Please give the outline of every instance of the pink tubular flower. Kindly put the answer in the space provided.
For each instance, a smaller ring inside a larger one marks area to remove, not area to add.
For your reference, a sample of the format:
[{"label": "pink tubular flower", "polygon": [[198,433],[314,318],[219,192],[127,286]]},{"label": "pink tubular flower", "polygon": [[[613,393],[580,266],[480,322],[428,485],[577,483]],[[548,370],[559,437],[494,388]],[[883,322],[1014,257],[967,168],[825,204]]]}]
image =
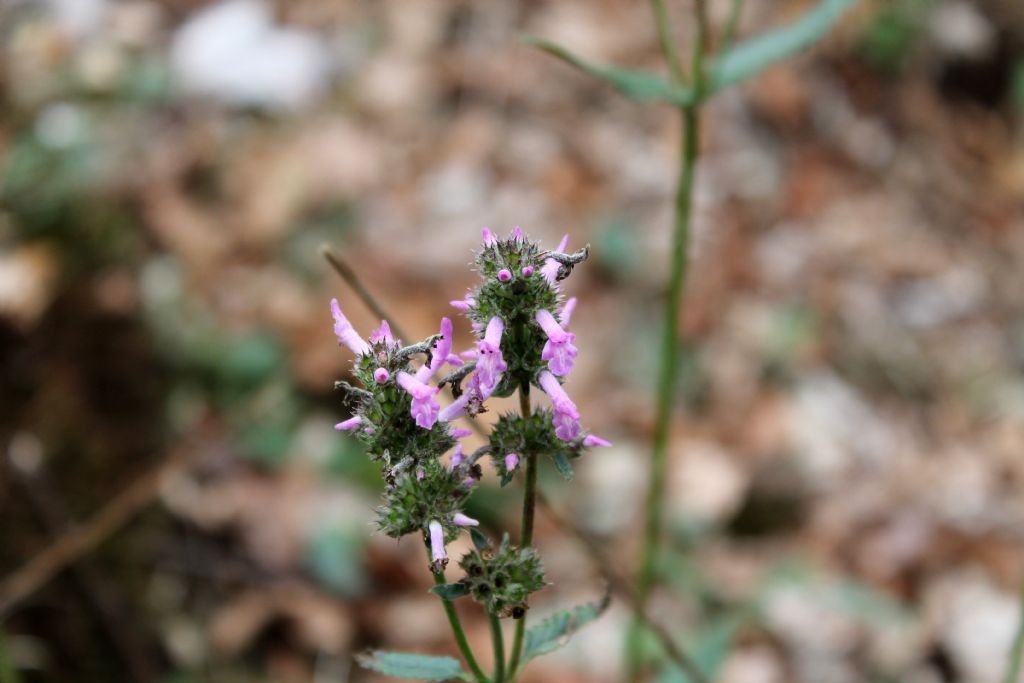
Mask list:
[{"label": "pink tubular flower", "polygon": [[453,523],[458,526],[467,527],[471,526],[474,527],[479,526],[479,521],[468,516],[462,513],[455,513],[453,517]]},{"label": "pink tubular flower", "polygon": [[500,317],[494,315],[487,325],[484,337],[477,345],[477,364],[474,374],[474,381],[479,390],[482,401],[489,397],[496,387],[503,372],[507,369],[507,365],[503,358],[500,346],[501,340],[504,330],[504,323]]},{"label": "pink tubular flower", "polygon": [[470,392],[465,392],[451,404],[438,412],[438,419],[442,421],[449,422],[462,416],[465,415],[467,406],[471,398]]},{"label": "pink tubular flower", "polygon": [[347,431],[355,429],[362,422],[362,418],[360,416],[356,415],[335,425],[334,428],[339,431],[343,430]]},{"label": "pink tubular flower", "polygon": [[500,269],[497,275],[499,281],[504,282],[509,282],[512,278],[512,274],[510,270],[506,269]]},{"label": "pink tubular flower", "polygon": [[534,267],[532,265],[528,265],[523,267],[521,272],[524,277],[528,277],[533,275],[534,271]]},{"label": "pink tubular flower", "polygon": [[447,564],[448,560],[445,549],[444,542],[444,534],[443,529],[440,523],[436,521],[431,521],[428,525],[430,540],[432,563],[436,572],[444,568]]},{"label": "pink tubular flower", "polygon": [[485,226],[482,230],[482,236],[483,242],[485,247],[493,247],[497,245],[497,239],[495,235]]},{"label": "pink tubular flower", "polygon": [[523,232],[519,226],[515,226],[513,230],[511,235],[513,240],[517,241],[521,241],[523,238]]},{"label": "pink tubular flower", "polygon": [[379,328],[375,329],[371,334],[369,339],[371,343],[375,343],[386,342],[387,344],[392,345],[396,343],[396,341],[392,334],[389,324],[386,320],[381,320],[381,324]]},{"label": "pink tubular flower", "polygon": [[378,384],[382,384],[387,382],[390,377],[390,374],[386,368],[380,367],[375,370],[373,374],[374,379]]},{"label": "pink tubular flower", "polygon": [[577,303],[576,297],[572,297],[566,301],[559,315],[559,320],[562,326],[568,326]]},{"label": "pink tubular flower", "polygon": [[608,447],[613,446],[611,442],[594,435],[587,435],[583,441],[583,447],[593,447],[597,446],[604,447]]},{"label": "pink tubular flower", "polygon": [[466,299],[462,300],[453,300],[449,302],[451,306],[459,310],[463,311],[467,311],[473,306],[474,302],[472,299],[467,297]]},{"label": "pink tubular flower", "polygon": [[420,367],[415,376],[417,380],[424,383],[430,379],[448,360],[451,354],[453,331],[452,320],[443,316],[440,327],[441,338],[437,343],[431,357],[431,361],[429,365],[425,365]]},{"label": "pink tubular flower", "polygon": [[407,373],[399,371],[397,378],[398,384],[412,396],[410,411],[418,426],[429,430],[438,420],[440,407],[435,398],[440,389],[426,385]]},{"label": "pink tubular flower", "polygon": [[[547,258],[541,269],[541,273],[550,284],[555,284],[560,264],[552,258]],[[564,252],[567,246],[569,235],[565,234],[555,251]]]},{"label": "pink tubular flower", "polygon": [[508,453],[504,458],[504,463],[507,470],[511,471],[516,469],[519,463],[519,456],[515,453]]},{"label": "pink tubular flower", "polygon": [[341,310],[337,299],[332,299],[330,304],[334,320],[334,331],[339,341],[347,346],[357,355],[362,355],[370,353],[371,349],[368,343],[358,335],[351,324],[344,315]]},{"label": "pink tubular flower", "polygon": [[461,439],[465,437],[473,434],[473,431],[468,429],[455,429],[450,432],[450,436],[455,439]]},{"label": "pink tubular flower", "polygon": [[542,351],[542,360],[548,361],[548,366],[552,373],[558,376],[566,376],[572,369],[574,360],[578,353],[577,349],[574,345],[575,335],[563,330],[550,312],[543,309],[536,311],[535,320],[549,338]]},{"label": "pink tubular flower", "polygon": [[579,422],[580,416],[576,407],[559,383],[557,378],[548,371],[542,371],[538,378],[538,383],[551,399],[554,407],[553,422],[555,426],[556,436],[563,441],[571,441],[579,436],[581,429]]},{"label": "pink tubular flower", "polygon": [[458,444],[455,449],[450,459],[451,465],[452,470],[456,469],[464,460],[464,456],[461,444]]}]

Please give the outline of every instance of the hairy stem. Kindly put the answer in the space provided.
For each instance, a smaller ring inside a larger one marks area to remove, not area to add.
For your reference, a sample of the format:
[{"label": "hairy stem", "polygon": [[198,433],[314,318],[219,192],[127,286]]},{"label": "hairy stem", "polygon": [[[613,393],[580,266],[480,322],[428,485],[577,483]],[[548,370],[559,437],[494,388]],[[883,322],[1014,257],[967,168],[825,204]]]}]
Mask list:
[{"label": "hairy stem", "polygon": [[[470,668],[477,683],[488,683],[488,679],[477,662],[468,643],[464,630],[454,605],[451,601],[441,598],[442,603],[458,647],[466,662]],[[432,572],[437,586],[447,583],[445,577],[443,572]]]},{"label": "hairy stem", "polygon": [[[680,343],[678,330],[685,289],[694,184],[699,136],[699,107],[703,92],[703,57],[707,28],[706,9],[702,0],[697,1],[698,22],[692,64],[692,79],[696,97],[694,105],[680,108],[681,130],[680,170],[674,204],[674,223],[668,293],[665,301],[663,331],[660,355],[660,369],[656,399],[656,417],[648,489],[645,507],[645,520],[641,564],[636,580],[635,596],[642,613],[645,609],[654,581],[662,531],[668,443],[674,400]],[[642,670],[642,619],[635,618],[627,635],[626,656],[626,681],[638,681]],[[670,63],[677,58],[666,50],[665,57]],[[656,11],[656,21],[663,21]]]},{"label": "hairy stem", "polygon": [[504,661],[504,639],[499,617],[494,614],[490,614],[489,616],[494,654],[494,666],[493,683],[504,683],[505,678]]},{"label": "hairy stem", "polygon": [[1015,683],[1019,680],[1022,663],[1022,659],[1024,659],[1024,582],[1022,582],[1019,598],[1020,609],[1018,629],[1014,639],[1004,679],[1004,683]]},{"label": "hairy stem", "polygon": [[[526,459],[526,466],[523,507],[520,540],[520,547],[526,548],[532,545],[534,520],[537,496],[537,461],[538,457],[536,453],[522,454]],[[525,633],[526,617],[524,616],[516,621],[513,645],[508,667],[508,675],[509,681],[514,680],[520,660]],[[531,413],[529,393],[529,385],[524,383],[520,388],[519,392],[521,412],[524,418],[528,418]]]}]

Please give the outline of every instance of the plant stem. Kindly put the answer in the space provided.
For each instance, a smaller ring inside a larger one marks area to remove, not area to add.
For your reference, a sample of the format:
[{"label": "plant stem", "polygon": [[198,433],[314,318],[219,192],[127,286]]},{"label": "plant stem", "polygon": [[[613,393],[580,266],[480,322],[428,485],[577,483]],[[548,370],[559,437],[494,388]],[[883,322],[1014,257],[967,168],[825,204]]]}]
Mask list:
[{"label": "plant stem", "polygon": [[[468,643],[467,639],[454,605],[451,601],[441,598],[442,603],[458,647],[468,665],[472,671],[477,683],[488,683],[488,679],[477,662]],[[446,581],[443,571],[439,572],[432,572],[436,585],[444,585]]]},{"label": "plant stem", "polygon": [[729,14],[720,47],[721,52],[725,52],[734,44],[742,11],[743,0],[732,0]]},{"label": "plant stem", "polygon": [[[534,520],[537,496],[537,461],[538,457],[536,453],[520,454],[526,458],[526,466],[524,492],[524,498],[520,538],[520,547],[525,548],[532,545]],[[521,656],[525,632],[526,617],[524,616],[516,621],[513,645],[508,667],[508,681],[514,681]],[[524,383],[519,387],[520,411],[525,419],[531,415],[529,392],[529,385]]]},{"label": "plant stem", "polygon": [[[645,510],[644,541],[640,567],[636,580],[635,596],[642,613],[645,609],[654,580],[662,531],[668,443],[675,392],[680,342],[678,330],[686,279],[694,184],[699,136],[699,113],[703,84],[703,57],[707,26],[704,2],[698,0],[697,32],[692,63],[692,79],[696,97],[694,105],[680,108],[681,130],[680,170],[674,204],[674,223],[668,294],[665,301],[663,334],[660,355],[660,371],[656,399],[656,420],[652,447],[651,468]],[[637,681],[642,669],[642,618],[633,620],[627,639],[626,656],[626,681]],[[670,63],[676,59],[675,54],[665,50],[665,57]],[[656,11],[656,21],[662,20]]]},{"label": "plant stem", "polygon": [[494,666],[493,683],[504,683],[505,678],[504,663],[504,639],[499,617],[491,613],[489,616],[494,653]]},{"label": "plant stem", "polygon": [[651,0],[652,9],[654,13],[661,49],[666,58],[673,81],[679,84],[684,83],[684,76],[672,33],[667,11],[663,0]]},{"label": "plant stem", "polygon": [[1020,610],[1018,628],[1011,650],[1006,673],[1004,679],[1004,683],[1017,683],[1020,677],[1022,658],[1024,658],[1024,582],[1022,582],[1019,598]]}]

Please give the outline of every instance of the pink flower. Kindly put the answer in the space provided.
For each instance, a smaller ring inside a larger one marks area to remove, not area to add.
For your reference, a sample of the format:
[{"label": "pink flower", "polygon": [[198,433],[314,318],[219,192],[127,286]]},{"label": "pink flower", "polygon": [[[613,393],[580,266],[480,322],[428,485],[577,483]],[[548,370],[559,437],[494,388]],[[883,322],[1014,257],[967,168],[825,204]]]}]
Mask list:
[{"label": "pink flower", "polygon": [[500,317],[494,315],[488,323],[484,337],[477,345],[477,365],[474,372],[473,381],[478,389],[481,401],[487,399],[497,386],[503,372],[507,369],[507,365],[503,358],[500,346],[501,340],[504,330],[504,323]]},{"label": "pink flower", "polygon": [[551,399],[554,407],[553,421],[557,437],[564,441],[571,441],[579,436],[581,429],[579,422],[580,415],[575,405],[564,391],[556,377],[547,371],[542,371],[538,378],[538,383]]},{"label": "pink flower", "polygon": [[450,431],[450,436],[455,439],[461,439],[465,437],[473,434],[473,431],[468,429],[455,429]]},{"label": "pink flower", "polygon": [[452,320],[444,316],[441,321],[440,330],[441,338],[438,342],[432,354],[430,365],[425,365],[420,367],[415,376],[417,380],[424,383],[430,379],[448,360],[451,355],[453,332]]},{"label": "pink flower", "polygon": [[572,369],[578,350],[573,343],[576,335],[563,330],[549,311],[542,309],[537,311],[535,318],[538,324],[549,338],[542,351],[542,360],[548,361],[548,366],[552,373],[558,376],[567,376]]},{"label": "pink flower", "polygon": [[508,282],[512,277],[511,271],[507,269],[500,269],[497,275],[499,281],[504,282]]},{"label": "pink flower", "polygon": [[534,271],[534,267],[532,265],[528,265],[523,267],[521,272],[524,277],[528,277],[533,275]]},{"label": "pink flower", "polygon": [[445,549],[444,542],[444,534],[443,529],[440,523],[436,521],[431,521],[428,526],[430,541],[432,564],[435,571],[441,571],[447,564],[448,560]]},{"label": "pink flower", "polygon": [[608,447],[613,446],[611,442],[594,435],[587,435],[583,441],[583,447],[593,447],[597,446],[604,447]]},{"label": "pink flower", "polygon": [[[541,269],[541,273],[550,284],[555,284],[560,265],[555,259],[547,258]],[[560,252],[564,252],[567,246],[569,235],[565,234],[555,251]]]},{"label": "pink flower", "polygon": [[459,310],[464,311],[468,311],[475,303],[473,299],[468,297],[463,300],[454,300],[449,302],[451,306]]},{"label": "pink flower", "polygon": [[464,460],[464,456],[461,444],[458,444],[455,449],[450,459],[451,465],[452,470],[453,470],[460,466]]},{"label": "pink flower", "polygon": [[559,315],[559,320],[562,326],[566,327],[569,325],[572,313],[573,313],[577,303],[576,297],[572,297],[566,301]]},{"label": "pink flower", "polygon": [[417,425],[426,429],[430,429],[438,419],[440,407],[435,398],[440,388],[429,386],[421,382],[411,375],[405,372],[399,372],[397,378],[398,384],[411,395],[410,413],[415,420]]},{"label": "pink flower", "polygon": [[470,526],[474,527],[479,526],[479,521],[469,517],[462,513],[455,513],[453,517],[453,523],[458,526],[466,527]]},{"label": "pink flower", "polygon": [[519,226],[515,226],[511,234],[512,239],[516,241],[521,241],[523,238],[523,232]]},{"label": "pink flower", "polygon": [[344,344],[350,348],[355,355],[362,355],[370,353],[371,349],[368,343],[362,338],[358,334],[342,312],[337,299],[332,299],[330,304],[334,321],[334,331],[340,343]]},{"label": "pink flower", "polygon": [[355,429],[361,423],[362,419],[360,416],[356,415],[335,425],[334,428],[339,431],[342,430],[349,431]]},{"label": "pink flower", "polygon": [[381,325],[371,333],[370,340],[371,343],[376,343],[385,342],[390,345],[396,344],[396,341],[392,334],[389,324],[386,320],[381,320]]},{"label": "pink flower", "polygon": [[504,458],[504,462],[505,466],[508,471],[512,471],[516,469],[519,463],[519,456],[515,453],[508,453]]},{"label": "pink flower", "polygon": [[497,246],[497,239],[495,235],[485,226],[482,230],[482,236],[483,242],[485,247],[493,247]]},{"label": "pink flower", "polygon": [[466,409],[471,397],[470,392],[466,391],[451,404],[440,411],[437,418],[442,421],[449,422],[466,414]]},{"label": "pink flower", "polygon": [[390,378],[390,374],[386,368],[380,367],[375,370],[373,374],[374,380],[379,384],[383,384],[387,382]]}]

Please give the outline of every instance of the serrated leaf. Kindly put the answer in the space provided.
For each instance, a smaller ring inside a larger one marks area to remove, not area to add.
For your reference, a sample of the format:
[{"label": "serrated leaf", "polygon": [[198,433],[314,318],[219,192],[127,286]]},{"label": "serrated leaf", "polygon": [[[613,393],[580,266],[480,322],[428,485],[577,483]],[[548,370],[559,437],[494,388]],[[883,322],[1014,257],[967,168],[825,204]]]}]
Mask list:
[{"label": "serrated leaf", "polygon": [[858,0],[823,0],[818,6],[810,10],[792,24],[753,38],[734,47],[721,56],[712,67],[710,75],[710,88],[715,91],[740,82],[789,57],[823,38],[848,8]]},{"label": "serrated leaf", "polygon": [[441,584],[432,587],[430,591],[445,600],[454,600],[465,596],[470,593],[469,587],[465,584],[459,582],[455,583]]},{"label": "serrated leaf", "polygon": [[557,451],[553,451],[551,454],[552,459],[557,469],[566,481],[571,481],[574,476],[573,467],[564,453]]},{"label": "serrated leaf", "polygon": [[470,527],[470,533],[473,544],[477,551],[483,551],[491,548],[492,544],[489,538],[478,529],[474,527]]},{"label": "serrated leaf", "polygon": [[673,85],[657,74],[649,71],[621,68],[593,63],[578,56],[561,46],[545,39],[534,36],[523,36],[524,41],[600,80],[604,81],[629,98],[641,101],[661,101],[680,106],[685,106],[693,103],[695,99],[692,90],[686,87]]},{"label": "serrated leaf", "polygon": [[598,618],[606,609],[610,601],[610,596],[606,595],[601,601],[580,606],[571,610],[559,612],[536,625],[527,629],[522,659],[524,663],[538,656],[549,653],[565,645],[573,634],[588,623]]},{"label": "serrated leaf", "polygon": [[469,675],[463,671],[459,662],[451,657],[380,651],[378,650],[360,654],[355,657],[360,665],[391,677],[417,680],[444,681],[453,679],[471,681]]}]

